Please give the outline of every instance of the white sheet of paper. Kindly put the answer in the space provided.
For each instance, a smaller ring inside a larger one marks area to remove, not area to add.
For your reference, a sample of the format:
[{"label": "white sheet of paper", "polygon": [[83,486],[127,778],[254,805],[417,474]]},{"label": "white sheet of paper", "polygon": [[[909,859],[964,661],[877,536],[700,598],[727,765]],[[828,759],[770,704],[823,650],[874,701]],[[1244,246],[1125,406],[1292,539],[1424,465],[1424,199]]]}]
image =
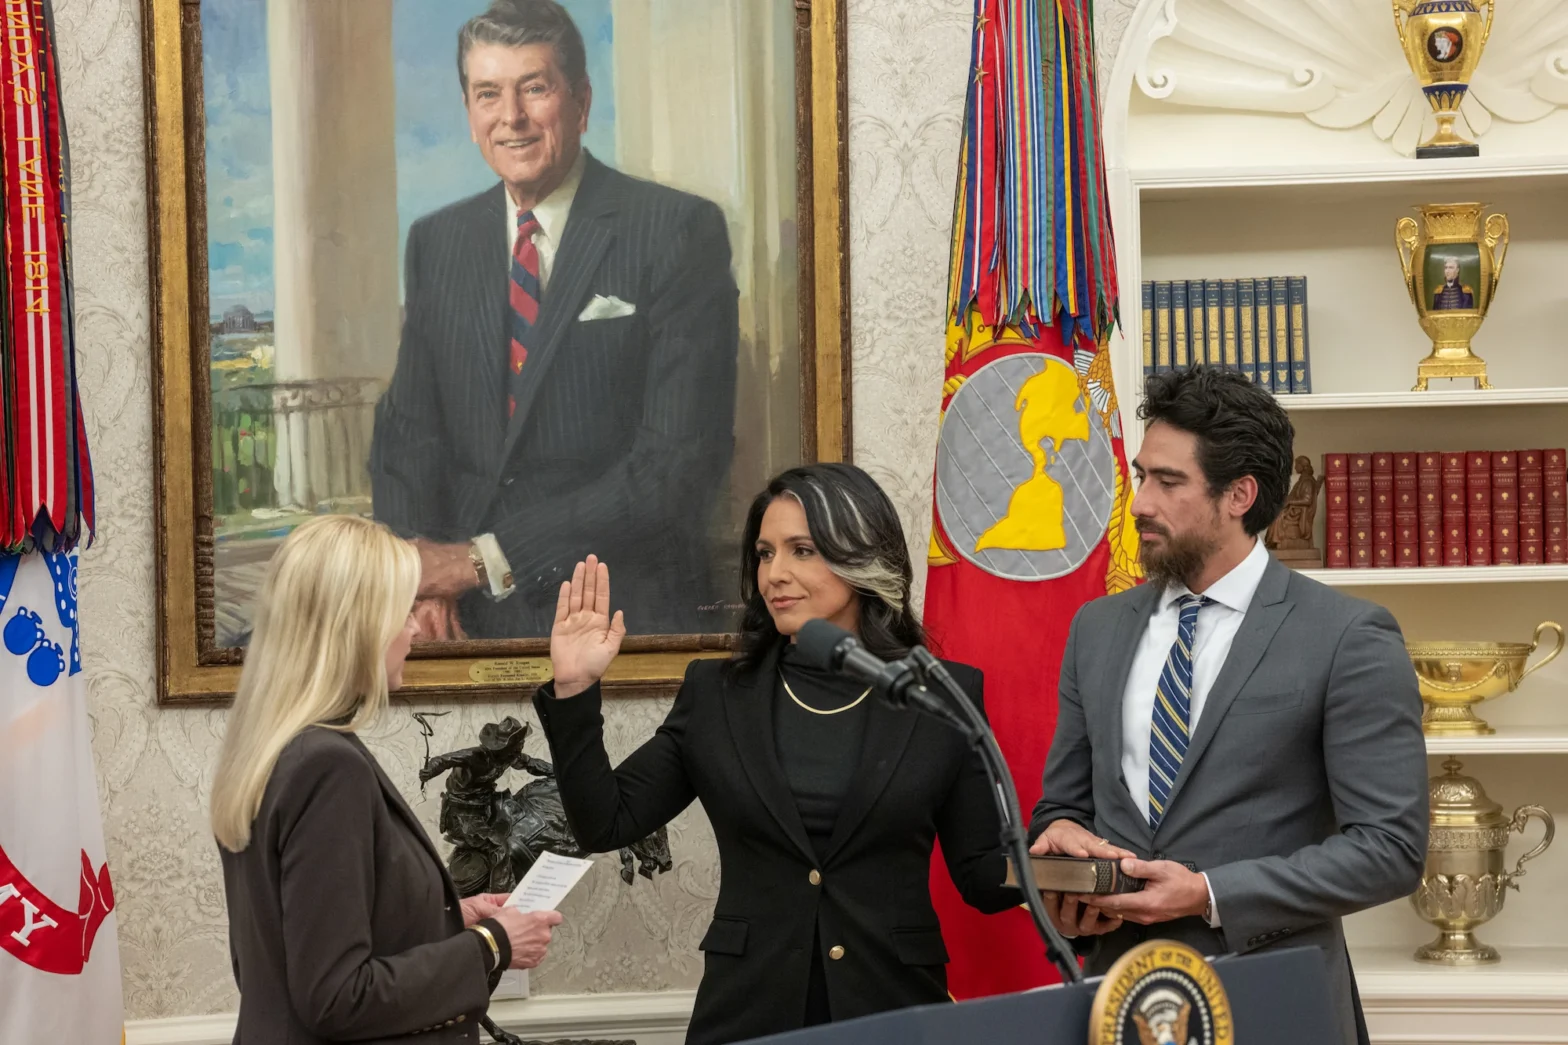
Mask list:
[{"label": "white sheet of paper", "polygon": [[536,861],[508,898],[506,906],[526,912],[554,910],[593,865],[593,860],[567,857],[546,851]]}]

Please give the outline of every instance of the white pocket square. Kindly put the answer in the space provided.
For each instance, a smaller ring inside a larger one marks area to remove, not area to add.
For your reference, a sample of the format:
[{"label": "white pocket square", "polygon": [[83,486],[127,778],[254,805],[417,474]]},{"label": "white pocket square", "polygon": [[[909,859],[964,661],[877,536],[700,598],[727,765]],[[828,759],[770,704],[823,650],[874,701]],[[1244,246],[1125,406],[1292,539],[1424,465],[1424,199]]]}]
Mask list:
[{"label": "white pocket square", "polygon": [[635,314],[637,307],[614,296],[595,295],[578,316],[578,322],[584,322],[624,317]]}]

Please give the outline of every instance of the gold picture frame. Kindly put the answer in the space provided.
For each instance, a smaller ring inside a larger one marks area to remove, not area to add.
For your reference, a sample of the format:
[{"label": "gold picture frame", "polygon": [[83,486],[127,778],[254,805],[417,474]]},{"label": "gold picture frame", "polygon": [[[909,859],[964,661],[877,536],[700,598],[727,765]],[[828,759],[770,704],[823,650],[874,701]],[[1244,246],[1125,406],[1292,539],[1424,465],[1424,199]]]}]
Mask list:
[{"label": "gold picture frame", "polygon": [[[244,649],[214,644],[214,522],[211,448],[192,436],[211,430],[210,352],[204,336],[194,336],[208,320],[201,0],[142,0],[149,137],[149,228],[152,300],[158,647],[158,701],[164,705],[213,705],[231,700],[239,678]],[[794,0],[797,323],[801,348],[800,437],[803,460],[848,460],[850,449],[846,119],[845,0]],[[412,700],[515,699],[519,687],[549,676],[548,639],[526,638],[441,643],[414,649],[399,697]],[[734,645],[732,634],[631,636],[606,681],[607,692],[623,697],[672,693],[693,656],[721,656]]]}]

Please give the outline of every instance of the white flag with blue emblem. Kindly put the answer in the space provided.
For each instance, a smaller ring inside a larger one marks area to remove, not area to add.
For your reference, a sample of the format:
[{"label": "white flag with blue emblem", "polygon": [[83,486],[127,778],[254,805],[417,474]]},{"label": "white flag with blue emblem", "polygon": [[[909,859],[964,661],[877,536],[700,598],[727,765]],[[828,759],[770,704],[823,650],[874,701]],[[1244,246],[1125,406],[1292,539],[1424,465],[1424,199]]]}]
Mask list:
[{"label": "white flag with blue emblem", "polygon": [[106,860],[81,663],[76,605],[76,554],[70,553],[0,556],[0,1041],[7,1045],[114,1045],[123,1039],[122,1001],[112,885]]}]

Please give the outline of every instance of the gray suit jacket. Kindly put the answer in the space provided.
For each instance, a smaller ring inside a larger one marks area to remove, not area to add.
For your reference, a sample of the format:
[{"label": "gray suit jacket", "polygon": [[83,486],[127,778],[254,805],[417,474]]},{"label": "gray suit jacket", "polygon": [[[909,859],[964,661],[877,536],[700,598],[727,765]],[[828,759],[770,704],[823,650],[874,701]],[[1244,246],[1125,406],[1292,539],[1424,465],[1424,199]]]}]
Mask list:
[{"label": "gray suit jacket", "polygon": [[1075,617],[1061,664],[1058,727],[1044,772],[1043,797],[1031,817],[1033,836],[1060,817],[1076,821],[1143,858],[1190,861],[1209,876],[1222,926],[1217,931],[1196,917],[1144,928],[1133,924],[1084,944],[1091,973],[1103,973],[1117,957],[1146,938],[1175,938],[1207,954],[1309,944],[1324,948],[1347,1043],[1356,1041],[1357,1006],[1340,918],[1413,892],[1422,873],[1428,833],[1427,775],[1419,693],[1399,627],[1387,610],[1307,579],[1271,559],[1201,714],[1157,833],[1130,794],[1121,773],[1123,693],[1136,646],[1157,604],[1158,589],[1149,584],[1084,605]]}]

